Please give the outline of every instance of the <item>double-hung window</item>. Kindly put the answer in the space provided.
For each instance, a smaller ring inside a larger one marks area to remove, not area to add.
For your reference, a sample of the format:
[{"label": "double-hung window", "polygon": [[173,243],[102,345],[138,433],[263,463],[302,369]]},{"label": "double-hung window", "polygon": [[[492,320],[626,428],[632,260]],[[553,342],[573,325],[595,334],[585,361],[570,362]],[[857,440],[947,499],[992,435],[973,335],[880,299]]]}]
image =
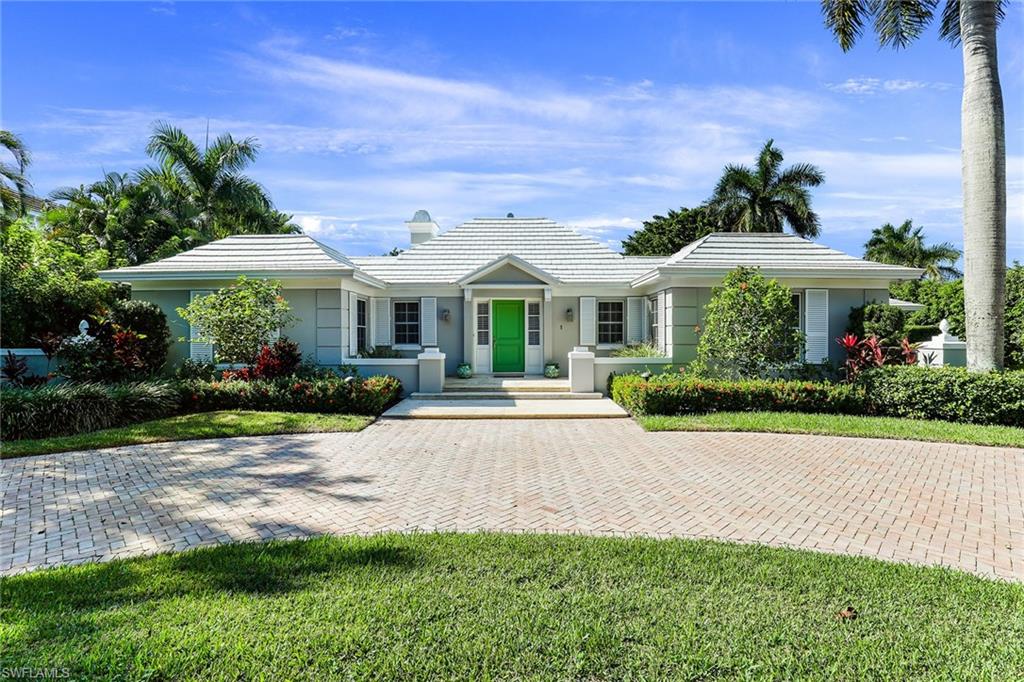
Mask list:
[{"label": "double-hung window", "polygon": [[403,345],[418,346],[420,342],[420,301],[395,301],[393,314],[394,334],[394,344],[399,346]]},{"label": "double-hung window", "polygon": [[477,346],[485,346],[489,345],[489,335],[490,327],[489,323],[490,317],[490,306],[489,302],[477,302]]},{"label": "double-hung window", "polygon": [[654,346],[659,347],[659,321],[658,298],[656,296],[647,299],[648,314],[649,328],[648,333],[650,341]]},{"label": "double-hung window", "polygon": [[358,352],[362,352],[368,349],[368,343],[367,334],[368,326],[367,299],[357,299],[356,310],[356,330],[357,346]]},{"label": "double-hung window", "polygon": [[610,301],[598,301],[598,321],[597,328],[598,336],[597,340],[599,345],[620,345],[624,343],[624,302],[620,300],[612,300]]},{"label": "double-hung window", "polygon": [[533,346],[539,346],[541,343],[541,314],[539,302],[527,302],[527,323],[528,345]]}]

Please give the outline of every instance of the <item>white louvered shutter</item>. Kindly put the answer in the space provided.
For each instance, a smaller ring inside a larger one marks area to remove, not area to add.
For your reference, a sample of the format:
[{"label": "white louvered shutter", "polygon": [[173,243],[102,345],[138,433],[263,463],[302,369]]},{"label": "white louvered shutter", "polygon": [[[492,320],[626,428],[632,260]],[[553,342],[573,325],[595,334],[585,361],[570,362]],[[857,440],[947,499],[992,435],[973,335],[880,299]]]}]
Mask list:
[{"label": "white louvered shutter", "polygon": [[580,297],[579,302],[579,346],[592,346],[596,345],[596,297]]},{"label": "white louvered shutter", "polygon": [[640,344],[644,339],[644,326],[645,299],[641,297],[627,297],[626,328],[627,329],[626,340],[627,344]]},{"label": "white louvered shutter", "polygon": [[806,289],[804,297],[805,317],[805,361],[811,363],[821,363],[829,359],[828,319],[829,315],[828,304],[828,289]]},{"label": "white louvered shutter", "polygon": [[391,298],[373,298],[373,344],[376,346],[391,346]]},{"label": "white louvered shutter", "polygon": [[660,351],[665,354],[668,354],[667,335],[668,318],[666,308],[666,292],[663,290],[657,293],[656,304],[656,309],[658,329],[658,346]]},{"label": "white louvered shutter", "polygon": [[357,330],[358,320],[358,298],[357,294],[353,292],[349,292],[348,303],[348,335],[349,339],[348,343],[349,353],[349,357],[356,357],[361,349],[358,346],[358,334]]},{"label": "white louvered shutter", "polygon": [[[208,342],[202,342],[195,340],[202,335],[199,329],[190,325],[189,332],[190,339],[189,350],[189,355],[190,359],[196,362],[213,362],[214,354],[213,344]],[[190,302],[198,298],[212,294],[213,292],[209,290],[195,290],[190,292]]]},{"label": "white louvered shutter", "polygon": [[437,299],[434,297],[425,297],[420,299],[421,346],[437,346]]}]

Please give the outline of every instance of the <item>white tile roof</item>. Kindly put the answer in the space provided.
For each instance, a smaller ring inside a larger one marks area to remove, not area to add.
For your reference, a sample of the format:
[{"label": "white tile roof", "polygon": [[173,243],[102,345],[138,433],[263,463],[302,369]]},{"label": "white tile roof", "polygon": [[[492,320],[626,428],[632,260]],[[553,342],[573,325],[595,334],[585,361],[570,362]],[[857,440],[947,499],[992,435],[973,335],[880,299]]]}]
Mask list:
[{"label": "white tile roof", "polygon": [[228,237],[152,263],[102,272],[106,278],[180,274],[197,275],[205,273],[302,272],[344,273],[356,270],[355,264],[343,254],[303,234],[287,235],[239,235]]},{"label": "white tile roof", "polygon": [[565,283],[598,282],[628,282],[662,262],[663,258],[627,257],[550,220],[541,218],[478,218],[465,223],[393,257],[358,257],[351,259],[363,270],[387,283],[454,283],[465,275],[505,255],[513,255],[520,258]]},{"label": "white tile roof", "polygon": [[791,234],[775,233],[712,233],[688,245],[665,261],[662,270],[669,271],[729,270],[739,266],[760,267],[767,271],[800,271],[813,275],[820,272],[835,275],[891,276],[895,278],[917,278],[921,270],[867,261]]}]

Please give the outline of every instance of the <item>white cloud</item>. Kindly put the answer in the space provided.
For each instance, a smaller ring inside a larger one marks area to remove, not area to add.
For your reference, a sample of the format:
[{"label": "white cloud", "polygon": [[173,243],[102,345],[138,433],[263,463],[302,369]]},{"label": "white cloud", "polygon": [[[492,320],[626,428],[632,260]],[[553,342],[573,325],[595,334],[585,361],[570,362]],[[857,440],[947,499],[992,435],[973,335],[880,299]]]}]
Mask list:
[{"label": "white cloud", "polygon": [[906,79],[890,79],[886,80],[872,77],[858,77],[856,78],[849,78],[839,83],[827,83],[826,87],[831,90],[843,94],[861,96],[868,96],[880,94],[884,92],[896,93],[927,89],[934,90],[946,90],[952,87],[952,84],[943,82],[934,82]]}]

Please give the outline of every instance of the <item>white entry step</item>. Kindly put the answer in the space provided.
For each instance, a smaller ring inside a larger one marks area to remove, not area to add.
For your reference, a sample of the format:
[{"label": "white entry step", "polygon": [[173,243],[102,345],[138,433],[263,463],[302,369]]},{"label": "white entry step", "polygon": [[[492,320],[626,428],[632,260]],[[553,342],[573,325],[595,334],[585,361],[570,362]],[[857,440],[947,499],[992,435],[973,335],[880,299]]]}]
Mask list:
[{"label": "white entry step", "polygon": [[550,379],[543,377],[509,377],[475,376],[468,379],[461,379],[454,377],[446,377],[444,384],[444,392],[478,392],[482,391],[491,392],[570,392],[570,385],[568,379]]},{"label": "white entry step", "polygon": [[516,390],[472,391],[467,390],[451,391],[446,387],[443,393],[411,393],[410,398],[416,400],[599,400],[604,396],[600,393],[577,393],[553,391],[520,391]]},{"label": "white entry step", "polygon": [[465,400],[418,400],[409,398],[402,401],[384,413],[381,418],[422,419],[574,419],[625,418],[629,415],[617,404],[606,398],[582,400],[523,400],[501,399]]}]

